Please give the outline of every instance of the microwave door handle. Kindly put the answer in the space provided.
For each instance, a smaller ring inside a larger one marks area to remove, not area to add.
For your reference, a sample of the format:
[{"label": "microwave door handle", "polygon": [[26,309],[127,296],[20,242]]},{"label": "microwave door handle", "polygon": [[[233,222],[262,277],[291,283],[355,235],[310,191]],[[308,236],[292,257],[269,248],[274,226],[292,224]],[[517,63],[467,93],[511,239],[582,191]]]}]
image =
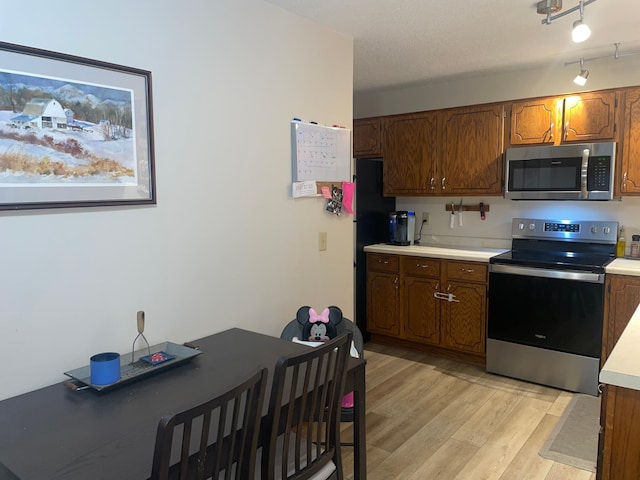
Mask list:
[{"label": "microwave door handle", "polygon": [[588,198],[587,183],[588,164],[590,151],[589,149],[584,149],[582,153],[581,176],[581,193],[580,198],[584,199]]}]

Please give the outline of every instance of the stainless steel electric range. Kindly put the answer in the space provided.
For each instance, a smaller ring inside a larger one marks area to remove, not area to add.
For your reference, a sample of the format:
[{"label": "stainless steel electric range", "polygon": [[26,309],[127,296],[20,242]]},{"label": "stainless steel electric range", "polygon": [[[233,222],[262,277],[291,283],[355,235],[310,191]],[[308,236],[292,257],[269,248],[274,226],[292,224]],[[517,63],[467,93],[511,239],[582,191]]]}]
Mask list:
[{"label": "stainless steel electric range", "polygon": [[487,371],[571,391],[597,395],[604,310],[604,286],[605,268],[615,257],[618,222],[555,220],[514,218],[512,222],[512,250],[490,259],[487,358]]}]

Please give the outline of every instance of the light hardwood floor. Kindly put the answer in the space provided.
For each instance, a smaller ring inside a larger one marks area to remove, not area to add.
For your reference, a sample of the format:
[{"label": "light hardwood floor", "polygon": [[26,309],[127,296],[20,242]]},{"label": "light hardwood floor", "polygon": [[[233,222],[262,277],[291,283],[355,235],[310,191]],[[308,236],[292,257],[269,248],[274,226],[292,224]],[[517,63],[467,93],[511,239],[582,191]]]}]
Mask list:
[{"label": "light hardwood floor", "polygon": [[[365,347],[367,394],[367,471],[369,480],[595,480],[595,474],[546,459],[537,455],[573,395],[567,392],[486,373],[482,367],[434,357],[418,352],[367,343]],[[352,449],[343,447],[346,480],[353,480]],[[345,427],[343,440],[351,440],[351,427]]]}]

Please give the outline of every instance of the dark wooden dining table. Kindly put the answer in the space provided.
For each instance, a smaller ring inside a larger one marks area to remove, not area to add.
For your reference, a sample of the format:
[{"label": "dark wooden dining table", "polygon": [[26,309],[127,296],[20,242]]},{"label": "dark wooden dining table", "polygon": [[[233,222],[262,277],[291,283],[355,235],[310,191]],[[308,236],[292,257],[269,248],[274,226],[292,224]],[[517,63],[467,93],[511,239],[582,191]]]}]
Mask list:
[{"label": "dark wooden dining table", "polygon": [[[60,383],[0,401],[0,479],[43,480],[96,480],[105,479],[132,480],[147,479],[150,475],[157,424],[164,414],[183,410],[217,396],[264,367],[269,369],[268,391],[275,362],[282,356],[300,353],[311,347],[238,328],[234,328],[188,342],[203,352],[189,361],[139,380],[101,391],[90,389],[74,391]],[[349,358],[346,391],[354,391],[354,479],[366,479],[365,397],[365,359]]]}]

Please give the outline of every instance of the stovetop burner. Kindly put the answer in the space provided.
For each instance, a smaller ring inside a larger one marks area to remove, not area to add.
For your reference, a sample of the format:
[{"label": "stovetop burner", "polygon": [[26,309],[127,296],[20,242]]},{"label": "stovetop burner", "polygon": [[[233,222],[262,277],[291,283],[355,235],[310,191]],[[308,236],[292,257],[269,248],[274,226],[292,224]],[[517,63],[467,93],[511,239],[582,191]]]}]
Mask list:
[{"label": "stovetop burner", "polygon": [[615,251],[618,227],[617,222],[552,220],[546,220],[515,218],[512,224],[512,250],[508,252],[492,257],[490,263],[497,263],[542,268],[587,271],[598,273],[604,273],[605,268],[615,257]]}]

